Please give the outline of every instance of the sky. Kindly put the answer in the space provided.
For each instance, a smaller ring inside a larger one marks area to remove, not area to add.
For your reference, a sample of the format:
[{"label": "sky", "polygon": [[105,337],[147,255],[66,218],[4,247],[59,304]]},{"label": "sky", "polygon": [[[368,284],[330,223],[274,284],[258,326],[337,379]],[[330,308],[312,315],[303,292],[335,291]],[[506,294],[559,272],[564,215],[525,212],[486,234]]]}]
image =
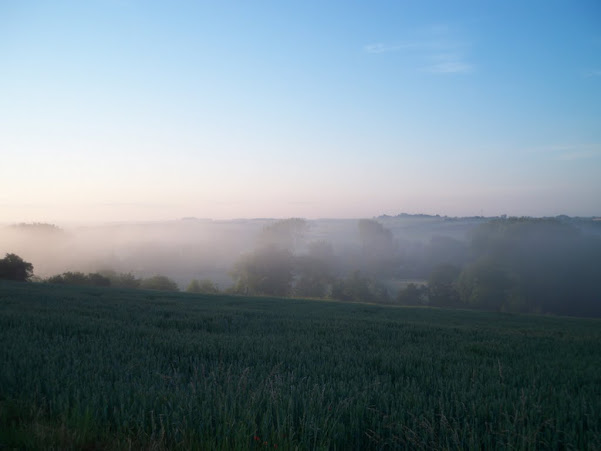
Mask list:
[{"label": "sky", "polygon": [[146,1],[120,0],[56,1],[0,0],[0,222],[141,221],[193,217],[218,219],[267,217],[357,218],[405,212],[450,215],[601,216],[601,5],[600,1],[310,1]]}]

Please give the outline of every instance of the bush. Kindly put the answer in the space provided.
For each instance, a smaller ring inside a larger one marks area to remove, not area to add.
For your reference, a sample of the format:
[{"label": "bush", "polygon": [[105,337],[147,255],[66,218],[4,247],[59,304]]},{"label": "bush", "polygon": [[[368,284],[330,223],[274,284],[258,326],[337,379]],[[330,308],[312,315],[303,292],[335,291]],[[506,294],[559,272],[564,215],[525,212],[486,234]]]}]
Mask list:
[{"label": "bush", "polygon": [[358,271],[354,271],[350,276],[345,279],[336,280],[333,284],[332,288],[331,297],[341,301],[356,302],[389,303],[390,299],[387,288],[382,284],[376,280],[370,277],[365,277]]},{"label": "bush", "polygon": [[200,281],[193,279],[187,287],[186,291],[191,293],[214,294],[219,293],[219,289],[217,285],[208,279],[204,279]]},{"label": "bush", "polygon": [[140,288],[149,290],[170,291],[180,291],[177,285],[174,281],[163,275],[156,275],[146,279],[142,279],[140,284]]},{"label": "bush", "polygon": [[423,305],[427,303],[428,299],[427,292],[427,288],[424,286],[420,286],[414,283],[409,283],[404,288],[399,291],[397,298],[397,302],[402,305]]},{"label": "bush", "polygon": [[62,274],[53,276],[47,279],[48,283],[72,285],[110,286],[112,282],[108,278],[98,273],[92,273],[86,274],[77,271],[75,272],[66,272]]},{"label": "bush", "polygon": [[111,286],[111,282],[110,279],[104,276],[99,273],[89,273],[88,276],[87,275],[90,285],[99,286]]},{"label": "bush", "polygon": [[33,265],[30,263],[23,260],[22,258],[15,254],[7,253],[4,259],[0,259],[0,279],[19,281],[28,281],[33,275]]},{"label": "bush", "polygon": [[111,286],[119,288],[140,288],[140,284],[141,280],[136,278],[132,273],[118,273],[113,270],[103,270],[98,272],[99,274],[109,279]]}]

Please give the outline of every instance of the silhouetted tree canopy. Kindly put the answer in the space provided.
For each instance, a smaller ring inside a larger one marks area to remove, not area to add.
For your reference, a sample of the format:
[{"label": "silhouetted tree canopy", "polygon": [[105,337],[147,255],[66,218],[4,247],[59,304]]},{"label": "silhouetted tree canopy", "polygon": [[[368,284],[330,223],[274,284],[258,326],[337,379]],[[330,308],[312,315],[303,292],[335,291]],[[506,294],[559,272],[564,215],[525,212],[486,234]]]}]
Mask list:
[{"label": "silhouetted tree canopy", "polygon": [[33,275],[33,265],[30,263],[25,261],[17,255],[12,253],[7,253],[3,259],[0,259],[0,279],[19,281],[28,281]]},{"label": "silhouetted tree canopy", "polygon": [[111,281],[106,277],[98,273],[92,273],[86,274],[76,271],[74,272],[67,272],[50,277],[46,280],[48,283],[72,285],[107,286],[111,286]]}]

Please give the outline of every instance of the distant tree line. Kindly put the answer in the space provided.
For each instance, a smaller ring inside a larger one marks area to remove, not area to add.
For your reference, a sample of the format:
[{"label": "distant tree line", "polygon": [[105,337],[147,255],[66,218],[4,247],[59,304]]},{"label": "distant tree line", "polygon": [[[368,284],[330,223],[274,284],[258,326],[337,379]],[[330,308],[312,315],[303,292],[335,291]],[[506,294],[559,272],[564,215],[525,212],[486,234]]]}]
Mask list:
[{"label": "distant tree line", "polygon": [[435,266],[429,275],[427,287],[408,286],[399,294],[398,301],[405,304],[421,304],[446,307],[472,308],[508,312],[539,313],[585,316],[601,316],[601,241],[599,237],[585,234],[573,226],[555,219],[501,218],[483,224],[474,230],[467,246],[467,262],[449,262]]},{"label": "distant tree line", "polygon": [[[401,247],[391,232],[376,220],[363,219],[357,222],[357,248],[336,253],[329,241],[319,240],[306,243],[305,236],[309,226],[305,220],[296,218],[277,221],[263,228],[257,239],[255,248],[241,256],[231,269],[232,286],[223,290],[227,294],[336,299],[342,301],[479,309],[508,312],[541,313],[601,317],[601,238],[597,235],[587,234],[570,222],[559,218],[543,219],[502,217],[477,225],[465,242],[445,236],[433,236],[428,243]],[[105,270],[92,273],[67,272],[45,279],[48,283],[172,291],[179,291],[177,283],[163,274],[141,279],[129,273]],[[32,280],[33,266],[13,253],[0,260],[0,279],[25,281]],[[192,293],[217,294],[223,291],[209,279],[193,279],[185,290]],[[408,279],[418,279],[410,284],[402,281]],[[47,225],[35,225],[50,230]]]},{"label": "distant tree line", "polygon": [[231,292],[247,295],[293,296],[322,298],[326,297],[340,300],[460,308],[471,308],[497,311],[588,316],[601,316],[601,238],[586,234],[573,225],[559,219],[508,218],[503,217],[482,224],[474,229],[467,242],[445,237],[433,237],[420,258],[412,261],[428,275],[422,283],[408,283],[395,294],[387,282],[400,278],[412,260],[410,255],[402,255],[390,231],[374,220],[359,220],[358,227],[360,250],[357,254],[335,255],[331,245],[324,241],[309,243],[303,253],[296,253],[304,229],[297,219],[280,221],[263,230],[255,250],[241,257],[231,272],[234,283]]},{"label": "distant tree line", "polygon": [[152,290],[167,291],[179,291],[178,284],[166,276],[162,275],[157,275],[146,278],[137,278],[130,273],[121,273],[111,270],[106,270],[93,273],[85,274],[81,272],[66,272],[59,275],[52,276],[44,281],[55,284],[78,285],[100,286],[109,287]]}]

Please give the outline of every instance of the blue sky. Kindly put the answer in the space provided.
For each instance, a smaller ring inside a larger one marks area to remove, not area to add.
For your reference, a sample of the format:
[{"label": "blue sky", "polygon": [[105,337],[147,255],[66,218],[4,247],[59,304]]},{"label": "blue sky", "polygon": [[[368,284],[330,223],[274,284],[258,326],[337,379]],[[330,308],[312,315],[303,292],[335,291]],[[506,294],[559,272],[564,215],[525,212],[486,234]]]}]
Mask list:
[{"label": "blue sky", "polygon": [[260,217],[364,217],[405,212],[457,215],[601,215],[601,5],[598,1],[442,2],[411,1],[163,2],[117,0],[57,2],[5,0],[0,5],[0,222],[154,220],[191,216],[215,218]]}]

